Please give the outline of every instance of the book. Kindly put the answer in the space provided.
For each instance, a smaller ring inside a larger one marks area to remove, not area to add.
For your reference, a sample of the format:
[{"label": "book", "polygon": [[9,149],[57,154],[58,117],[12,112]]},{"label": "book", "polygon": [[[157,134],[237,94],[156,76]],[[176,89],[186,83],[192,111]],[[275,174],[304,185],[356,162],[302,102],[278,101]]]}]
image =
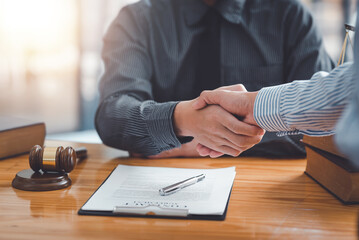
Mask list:
[{"label": "book", "polygon": [[[215,169],[190,169],[134,166],[118,165],[104,182],[81,208],[77,213],[81,215],[129,216],[154,217],[179,218],[218,220],[224,220],[226,215],[227,206],[236,172],[234,167]],[[201,174],[205,174],[205,179],[199,182],[170,195],[163,196],[159,193],[159,189],[183,180]]]},{"label": "book", "polygon": [[0,116],[0,159],[9,157],[29,152],[34,145],[38,145],[43,146],[46,132],[45,128],[45,124],[42,122],[38,122],[19,118]]},{"label": "book", "polygon": [[341,200],[345,204],[355,203],[359,203],[359,165],[356,163],[348,159],[306,144],[307,156],[307,164],[305,172],[316,181],[331,193]]},{"label": "book", "polygon": [[321,137],[315,137],[304,135],[306,136],[303,136],[302,142],[306,143],[314,147],[325,151],[336,155],[344,158],[346,157],[344,154],[339,151],[335,144],[334,139],[334,135]]}]

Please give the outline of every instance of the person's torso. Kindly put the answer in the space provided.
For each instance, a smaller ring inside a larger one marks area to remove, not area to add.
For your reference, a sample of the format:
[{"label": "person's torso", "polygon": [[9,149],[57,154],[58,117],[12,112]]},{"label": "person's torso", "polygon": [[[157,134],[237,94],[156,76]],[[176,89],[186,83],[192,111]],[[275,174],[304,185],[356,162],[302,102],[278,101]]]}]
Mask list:
[{"label": "person's torso", "polygon": [[[218,82],[218,87],[240,83],[244,84],[248,91],[254,91],[266,86],[280,84],[285,82],[283,74],[284,52],[283,36],[284,32],[284,24],[278,16],[278,11],[265,4],[259,8],[255,2],[247,1],[246,5],[242,11],[239,22],[233,23],[222,17],[220,23],[220,78]],[[181,1],[186,2],[185,0],[175,1],[153,1],[148,15],[147,24],[149,35],[147,41],[148,49],[153,65],[152,87],[155,100],[159,102],[193,99],[198,96],[198,91],[195,87],[197,66],[198,61],[203,61],[198,55],[199,38],[205,28],[200,22],[193,24],[188,14],[188,8],[184,7]],[[202,91],[207,89],[204,82]]]}]

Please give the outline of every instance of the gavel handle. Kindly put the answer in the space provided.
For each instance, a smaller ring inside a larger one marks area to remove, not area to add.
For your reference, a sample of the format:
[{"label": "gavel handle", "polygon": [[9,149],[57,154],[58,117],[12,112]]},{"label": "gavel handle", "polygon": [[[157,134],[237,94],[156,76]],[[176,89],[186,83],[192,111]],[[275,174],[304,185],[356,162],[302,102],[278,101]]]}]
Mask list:
[{"label": "gavel handle", "polygon": [[82,160],[83,159],[87,158],[87,149],[84,147],[78,147],[80,148],[76,148],[75,151],[78,159]]}]

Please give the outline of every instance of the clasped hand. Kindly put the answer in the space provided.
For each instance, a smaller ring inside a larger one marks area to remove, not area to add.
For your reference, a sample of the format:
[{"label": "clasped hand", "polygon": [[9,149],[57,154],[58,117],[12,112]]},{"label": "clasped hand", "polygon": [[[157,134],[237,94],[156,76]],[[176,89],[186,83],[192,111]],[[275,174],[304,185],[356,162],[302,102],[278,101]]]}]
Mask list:
[{"label": "clasped hand", "polygon": [[[236,150],[239,150],[239,154],[243,151],[248,149],[260,142],[265,132],[264,130],[260,129],[253,117],[254,102],[257,94],[257,92],[247,92],[242,84],[238,84],[232,86],[222,87],[212,91],[203,91],[200,96],[196,99],[192,105],[193,109],[200,110],[208,107],[208,105],[217,105],[219,106],[229,113],[241,118],[240,125],[237,120],[236,126],[242,129],[237,137],[241,143],[241,147]],[[233,155],[226,152],[222,152],[217,149],[207,145],[199,140],[199,143],[196,148],[200,155],[203,156],[217,157],[223,155],[222,153]]]},{"label": "clasped hand", "polygon": [[183,101],[177,104],[174,112],[173,123],[175,131],[177,136],[190,136],[194,137],[194,141],[182,145],[181,147],[166,151],[154,156],[150,156],[150,158],[177,157],[190,157],[203,156],[218,157],[225,154],[233,156],[237,156],[242,152],[250,148],[260,142],[265,132],[256,123],[253,117],[253,106],[256,93],[248,93],[242,84],[232,86],[222,87],[212,91],[205,91],[196,99],[189,101]]},{"label": "clasped hand", "polygon": [[213,91],[204,91],[196,100],[180,102],[176,107],[174,114],[174,125],[177,136],[193,136],[195,140],[199,143],[196,148],[201,156],[219,157],[224,154],[233,156],[237,156],[242,152],[260,142],[264,134],[264,130],[260,129],[256,124],[253,117],[253,106],[248,97],[256,98],[250,92],[245,96],[242,94],[246,93],[245,88],[240,84],[232,86],[219,88]]}]

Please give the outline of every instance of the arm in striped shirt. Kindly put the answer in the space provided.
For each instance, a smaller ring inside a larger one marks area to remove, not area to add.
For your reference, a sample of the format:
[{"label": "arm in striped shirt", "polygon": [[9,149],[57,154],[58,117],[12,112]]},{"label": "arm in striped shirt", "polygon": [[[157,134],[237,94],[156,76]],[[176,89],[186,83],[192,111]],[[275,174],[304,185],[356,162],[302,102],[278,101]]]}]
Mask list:
[{"label": "arm in striped shirt", "polygon": [[335,126],[345,107],[348,103],[354,87],[354,71],[352,63],[347,63],[328,73],[321,72],[315,73],[310,80],[302,81],[296,81],[287,84],[264,88],[258,92],[254,106],[254,116],[255,120],[259,126],[268,131],[276,131],[279,136],[299,134],[303,134],[315,136],[333,135]]}]

